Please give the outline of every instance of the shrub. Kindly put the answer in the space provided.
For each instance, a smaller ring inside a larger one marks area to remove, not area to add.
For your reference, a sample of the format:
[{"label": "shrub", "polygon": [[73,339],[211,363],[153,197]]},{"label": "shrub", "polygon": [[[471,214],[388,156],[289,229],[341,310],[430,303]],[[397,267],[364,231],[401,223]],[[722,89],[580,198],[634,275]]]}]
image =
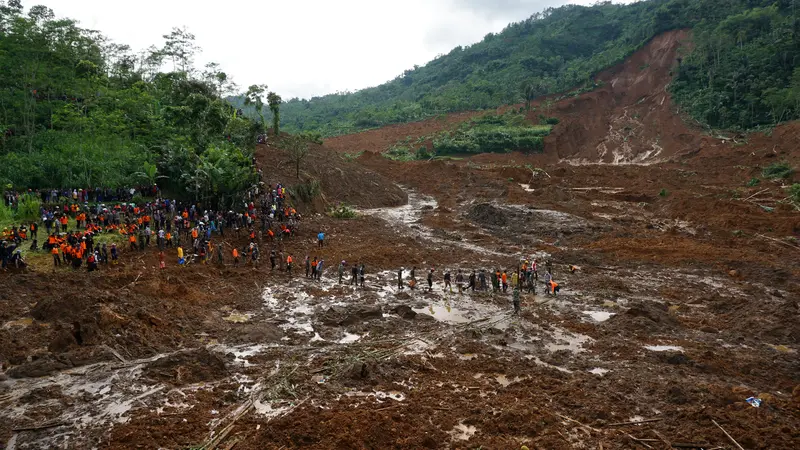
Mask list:
[{"label": "shrub", "polygon": [[14,212],[11,207],[7,206],[4,201],[0,203],[0,220],[4,223],[13,221]]},{"label": "shrub", "polygon": [[294,185],[287,188],[287,189],[292,197],[304,202],[309,203],[321,194],[321,186],[319,180],[311,180],[307,182]]},{"label": "shrub", "polygon": [[424,159],[428,159],[432,157],[431,153],[428,150],[425,146],[421,146],[421,147],[417,149],[415,156],[416,159],[420,160]]},{"label": "shrub", "polygon": [[663,197],[667,197],[669,194],[668,190],[666,188],[662,188],[659,193],[659,196]]},{"label": "shrub", "polygon": [[747,184],[748,187],[752,187],[756,186],[760,183],[760,179],[759,179],[755,177],[751,179]]},{"label": "shrub", "polygon": [[416,155],[409,147],[402,145],[394,145],[388,150],[382,154],[386,158],[397,161],[411,161],[416,159]]},{"label": "shrub", "polygon": [[41,199],[30,194],[25,194],[19,198],[16,217],[19,220],[35,220],[39,218],[41,213]]},{"label": "shrub", "polygon": [[347,153],[347,152],[342,154],[341,156],[343,160],[349,161],[353,161],[360,157],[364,152],[365,151],[361,151],[359,152]]},{"label": "shrub", "polygon": [[137,205],[141,205],[141,204],[145,203],[144,197],[143,197],[137,192],[131,199],[131,203],[133,203]]},{"label": "shrub", "polygon": [[796,183],[794,184],[788,188],[789,193],[789,197],[792,202],[800,204],[800,183]]},{"label": "shrub", "polygon": [[540,116],[541,118],[541,124],[546,125],[556,125],[561,122],[558,118],[554,117],[548,117]]},{"label": "shrub", "polygon": [[762,173],[765,178],[778,179],[783,179],[788,178],[793,174],[793,170],[787,162],[776,162],[764,169]]},{"label": "shrub", "polygon": [[358,215],[355,209],[351,206],[344,203],[340,203],[330,208],[328,215],[331,217],[339,219],[352,219],[357,217]]},{"label": "shrub", "polygon": [[317,132],[305,131],[307,132],[302,132],[299,136],[303,139],[310,142],[321,145],[323,141],[321,133]]}]

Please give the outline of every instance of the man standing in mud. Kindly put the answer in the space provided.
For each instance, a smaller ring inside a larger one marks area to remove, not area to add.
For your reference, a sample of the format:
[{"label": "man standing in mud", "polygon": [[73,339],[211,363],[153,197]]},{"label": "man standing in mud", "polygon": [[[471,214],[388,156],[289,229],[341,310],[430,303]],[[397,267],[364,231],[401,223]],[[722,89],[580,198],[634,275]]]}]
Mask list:
[{"label": "man standing in mud", "polygon": [[474,292],[476,287],[476,274],[474,268],[468,278],[468,284],[467,288]]},{"label": "man standing in mud", "polygon": [[508,284],[508,276],[506,271],[503,271],[502,276],[501,274],[502,286],[502,292],[505,293],[507,292]]},{"label": "man standing in mud", "polygon": [[444,286],[443,290],[446,291],[449,289],[449,292],[452,293],[451,275],[449,271],[445,271],[444,278]]},{"label": "man standing in mud", "polygon": [[434,269],[432,268],[429,272],[427,276],[427,281],[429,288],[429,292],[432,292],[433,283],[433,279]]},{"label": "man standing in mud", "polygon": [[325,236],[324,232],[320,231],[317,236],[318,238],[318,246],[319,248],[323,248],[324,246],[324,240]]},{"label": "man standing in mud", "polygon": [[402,290],[404,289],[402,280],[403,278],[403,269],[401,266],[398,271],[398,290]]},{"label": "man standing in mud", "polygon": [[324,263],[324,259],[320,259],[317,265],[316,276],[317,281],[321,281],[323,270]]},{"label": "man standing in mud", "polygon": [[358,285],[357,281],[358,277],[358,268],[357,264],[354,264],[351,270],[351,280],[350,285],[354,285],[356,286]]},{"label": "man standing in mud", "polygon": [[481,270],[478,277],[479,277],[479,290],[483,292],[487,291],[486,276],[485,271],[486,270],[482,269]]},{"label": "man standing in mud", "polygon": [[458,291],[459,296],[463,295],[464,277],[460,269],[459,269],[456,276],[456,283]]},{"label": "man standing in mud", "polygon": [[500,274],[499,269],[496,269],[494,273],[492,273],[491,277],[491,281],[493,289],[493,292],[497,292],[499,289],[500,278]]},{"label": "man standing in mud", "polygon": [[512,295],[513,300],[514,314],[519,316],[520,312],[520,290],[518,287],[514,287]]},{"label": "man standing in mud", "polygon": [[308,278],[310,274],[310,266],[311,268],[310,261],[310,257],[307,255],[305,258],[304,262],[305,270],[305,277]]},{"label": "man standing in mud", "polygon": [[270,252],[270,258],[271,270],[274,271],[276,266],[276,260],[277,256],[276,251],[273,247]]},{"label": "man standing in mud", "polygon": [[338,272],[339,284],[343,284],[342,283],[345,267],[345,262],[346,261],[342,260],[339,265],[338,268]]},{"label": "man standing in mud", "polygon": [[552,276],[550,272],[546,271],[544,276],[544,280],[546,292],[546,294],[550,294],[550,285],[552,280]]},{"label": "man standing in mud", "polygon": [[289,276],[291,276],[292,267],[293,261],[291,254],[289,254],[286,259],[287,269],[286,269]]},{"label": "man standing in mud", "polygon": [[415,289],[414,288],[416,285],[416,280],[415,276],[416,266],[413,266],[410,272],[410,280],[409,284],[411,289]]},{"label": "man standing in mud", "polygon": [[364,289],[365,277],[365,267],[363,263],[361,263],[359,269],[359,273],[360,287]]}]

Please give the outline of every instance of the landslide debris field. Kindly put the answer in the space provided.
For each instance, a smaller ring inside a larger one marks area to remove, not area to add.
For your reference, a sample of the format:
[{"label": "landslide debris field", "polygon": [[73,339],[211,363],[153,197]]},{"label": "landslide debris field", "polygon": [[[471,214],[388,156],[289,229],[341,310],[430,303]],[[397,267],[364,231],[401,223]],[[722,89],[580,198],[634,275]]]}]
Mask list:
[{"label": "landslide debris field", "polygon": [[[800,248],[789,237],[800,234],[800,213],[787,201],[781,182],[766,179],[752,188],[746,183],[777,160],[800,168],[800,126],[790,123],[767,134],[722,138],[702,134],[679,121],[664,91],[681,33],[661,36],[608,77],[633,83],[619,92],[609,80],[601,90],[555,103],[553,112],[562,119],[541,156],[483,155],[461,160],[394,162],[375,154],[393,142],[378,130],[342,138],[312,149],[308,171],[319,177],[328,204],[345,200],[360,207],[357,219],[341,220],[307,211],[298,236],[283,245],[299,261],[307,254],[324,257],[327,269],[319,282],[263,267],[173,266],[158,272],[156,253],[122,254],[120,267],[94,273],[50,272],[49,267],[0,276],[3,307],[0,311],[0,359],[6,380],[0,381],[0,442],[7,448],[218,448],[231,449],[431,448],[536,449],[709,448],[800,449]],[[511,294],[444,292],[443,270],[512,270],[523,256],[553,261],[554,279],[563,287],[558,297],[522,293],[522,315],[512,316]],[[256,155],[267,179],[293,176],[280,151],[262,146]],[[421,286],[430,267],[436,270],[434,291],[398,289],[397,270],[416,266]],[[340,260],[367,265],[364,289],[338,283],[335,267]],[[370,150],[353,162],[333,157],[335,151]],[[618,121],[636,116],[644,125],[628,129]],[[316,249],[316,231],[326,231],[326,248]],[[637,82],[657,90],[634,94]],[[631,133],[618,143],[612,129]],[[648,153],[658,135],[661,151]],[[762,400],[757,408],[745,401],[751,396]],[[685,136],[672,143],[677,126]],[[408,124],[409,131],[433,125]]]}]

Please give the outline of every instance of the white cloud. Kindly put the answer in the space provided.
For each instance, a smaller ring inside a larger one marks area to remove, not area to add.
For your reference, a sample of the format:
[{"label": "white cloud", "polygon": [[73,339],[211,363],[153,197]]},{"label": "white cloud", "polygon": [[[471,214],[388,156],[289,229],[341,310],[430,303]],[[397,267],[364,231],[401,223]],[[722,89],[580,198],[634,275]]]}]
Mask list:
[{"label": "white cloud", "polygon": [[[57,15],[78,20],[82,27],[98,30],[116,42],[129,45],[136,50],[163,43],[162,36],[174,27],[186,26],[203,50],[196,58],[198,67],[215,60],[242,87],[263,82],[285,98],[307,97],[377,85],[393,78],[416,64],[421,65],[456,46],[473,44],[490,32],[498,32],[511,21],[519,21],[547,7],[567,3],[562,0],[324,0],[277,1],[273,0],[239,0],[224,2],[205,0],[139,0],[133,3],[108,0],[22,0],[26,7],[43,4],[53,9]],[[592,0],[578,0],[570,3],[590,4]]]}]

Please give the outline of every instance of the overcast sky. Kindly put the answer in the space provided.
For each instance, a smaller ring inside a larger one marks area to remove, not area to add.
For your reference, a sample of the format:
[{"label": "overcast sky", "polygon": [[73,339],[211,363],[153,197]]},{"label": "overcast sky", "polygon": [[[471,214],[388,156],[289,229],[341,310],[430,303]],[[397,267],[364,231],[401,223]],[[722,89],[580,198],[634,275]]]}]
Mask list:
[{"label": "overcast sky", "polygon": [[41,3],[53,9],[57,16],[79,20],[81,27],[98,30],[115,42],[130,45],[135,51],[163,43],[162,36],[175,27],[185,26],[194,35],[203,52],[196,58],[196,67],[214,60],[242,89],[251,84],[265,83],[285,99],[296,97],[304,98],[377,85],[392,79],[415,64],[423,65],[439,54],[448,52],[455,46],[475,43],[488,33],[501,31],[508,23],[521,20],[547,7],[570,3],[591,4],[596,0],[244,0],[213,1],[206,0],[22,0],[25,8]]}]

